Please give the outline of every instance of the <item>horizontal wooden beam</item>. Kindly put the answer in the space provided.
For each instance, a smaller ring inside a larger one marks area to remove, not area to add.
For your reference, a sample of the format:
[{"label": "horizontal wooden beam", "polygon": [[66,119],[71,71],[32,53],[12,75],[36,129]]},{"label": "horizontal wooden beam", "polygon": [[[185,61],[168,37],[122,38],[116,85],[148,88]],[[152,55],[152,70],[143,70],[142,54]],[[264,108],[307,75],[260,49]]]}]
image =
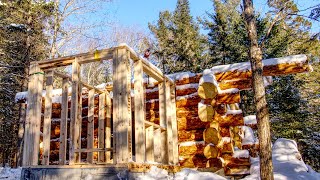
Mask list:
[{"label": "horizontal wooden beam", "polygon": [[82,153],[85,152],[100,152],[111,151],[114,149],[110,148],[95,148],[91,149],[76,149],[73,151]]},{"label": "horizontal wooden beam", "polygon": [[155,130],[156,129],[159,129],[160,127],[161,131],[165,131],[167,131],[165,130],[167,129],[159,125],[148,121],[144,121],[146,127],[148,127],[153,126]]}]

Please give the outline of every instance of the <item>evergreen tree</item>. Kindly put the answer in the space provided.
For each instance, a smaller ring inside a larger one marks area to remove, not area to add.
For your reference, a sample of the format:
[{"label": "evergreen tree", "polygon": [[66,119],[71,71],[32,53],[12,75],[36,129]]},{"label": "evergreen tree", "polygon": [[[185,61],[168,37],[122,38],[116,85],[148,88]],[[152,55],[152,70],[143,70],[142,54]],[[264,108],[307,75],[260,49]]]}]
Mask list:
[{"label": "evergreen tree", "polygon": [[0,8],[0,17],[1,21],[0,28],[0,57],[1,61],[0,68],[0,146],[0,163],[12,163],[15,157],[16,150],[16,146],[18,139],[19,115],[21,109],[25,108],[25,106],[19,107],[15,102],[15,95],[17,92],[24,91],[27,89],[29,63],[32,61],[43,60],[46,56],[45,51],[47,47],[46,39],[43,33],[45,20],[50,16],[52,9],[52,4],[44,1],[32,1],[28,0],[12,1],[6,0],[8,1],[1,1]]},{"label": "evergreen tree", "polygon": [[187,0],[178,0],[176,8],[173,13],[166,11],[160,13],[159,18],[157,25],[153,25],[149,24],[149,27],[157,39],[158,43],[158,47],[157,54],[166,65],[166,72],[169,73],[182,71],[189,70],[194,71],[198,71],[201,63],[201,58],[203,54],[204,45],[203,44],[204,39],[200,36],[199,31],[199,27],[193,20],[190,14],[189,1]]}]

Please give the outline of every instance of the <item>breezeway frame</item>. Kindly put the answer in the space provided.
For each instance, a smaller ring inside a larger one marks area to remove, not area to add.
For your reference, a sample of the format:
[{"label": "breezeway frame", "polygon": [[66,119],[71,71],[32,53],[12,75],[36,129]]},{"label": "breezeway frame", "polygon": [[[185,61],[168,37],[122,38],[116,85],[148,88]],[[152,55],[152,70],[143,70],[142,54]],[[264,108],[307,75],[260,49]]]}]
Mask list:
[{"label": "breezeway frame", "polygon": [[[42,61],[32,62],[30,66],[30,72],[28,88],[28,99],[25,130],[23,156],[23,166],[40,166],[39,161],[39,153],[41,118],[42,96],[44,76],[46,76],[46,89],[43,130],[43,156],[41,166],[49,165],[51,117],[52,107],[53,76],[62,77],[62,93],[61,114],[59,160],[59,165],[72,165],[81,164],[81,153],[87,153],[87,164],[93,164],[93,152],[98,152],[98,161],[94,164],[125,164],[133,161],[139,163],[156,162],[168,165],[178,165],[178,146],[176,112],[175,97],[175,86],[173,81],[162,73],[159,69],[144,59],[138,56],[131,48],[126,45],[118,45],[120,46],[98,51]],[[112,105],[108,91],[103,91],[80,81],[80,68],[82,64],[99,61],[101,60],[113,60],[113,94]],[[143,72],[158,81],[159,93],[159,103],[160,125],[145,120],[145,106]],[[88,96],[88,119],[87,148],[81,148],[82,94],[82,87],[86,87],[89,91]],[[99,94],[98,141],[98,148],[94,148],[93,144],[94,116],[94,98],[95,94]],[[69,157],[67,162],[67,145],[68,93],[68,88],[70,82],[72,89],[71,93]],[[134,66],[134,108],[131,107],[131,76],[130,59],[133,60]],[[55,71],[54,68],[72,65],[72,77]],[[135,159],[132,155],[132,138],[135,138]],[[134,127],[135,133],[132,132],[132,110],[134,110]],[[111,148],[111,132],[113,135],[113,145]],[[111,118],[113,122],[113,134],[111,131]]]}]

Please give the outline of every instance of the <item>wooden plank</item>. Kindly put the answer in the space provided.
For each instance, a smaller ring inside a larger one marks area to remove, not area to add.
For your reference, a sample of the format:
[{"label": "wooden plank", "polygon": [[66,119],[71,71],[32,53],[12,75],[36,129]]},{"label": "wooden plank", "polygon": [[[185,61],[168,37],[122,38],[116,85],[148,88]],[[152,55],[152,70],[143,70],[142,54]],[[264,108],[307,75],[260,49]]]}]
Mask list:
[{"label": "wooden plank", "polygon": [[43,73],[37,65],[34,63],[30,65],[29,75],[28,92],[28,99],[27,114],[25,126],[24,144],[23,151],[23,166],[38,165],[39,144],[40,138],[41,113],[42,99],[43,77]]},{"label": "wooden plank", "polygon": [[69,80],[68,78],[64,78],[62,84],[62,93],[61,112],[60,131],[60,137],[59,156],[59,164],[61,165],[65,165],[66,163],[66,157],[67,139],[67,128],[68,110],[68,84]]},{"label": "wooden plank", "polygon": [[112,55],[113,50],[117,49],[119,47],[115,47],[113,48],[105,49],[101,50],[97,50],[93,52],[84,53],[70,56],[63,57],[52,59],[45,60],[43,61],[39,61],[39,67],[44,69],[48,69],[58,67],[71,65],[75,60],[75,59],[79,59],[78,62],[78,63],[83,64],[97,61],[106,60],[112,59],[113,56]]},{"label": "wooden plank", "polygon": [[154,154],[154,127],[152,126],[150,126],[145,129],[146,131],[145,142],[146,140],[146,161],[149,162],[154,162],[155,159],[153,158],[155,157]]},{"label": "wooden plank", "polygon": [[176,102],[175,100],[176,96],[175,92],[175,87],[174,85],[170,87],[171,109],[172,117],[171,115],[172,125],[172,132],[173,150],[173,163],[174,165],[178,165],[179,164],[179,160],[178,143],[178,132],[177,121],[176,106]]},{"label": "wooden plank", "polygon": [[114,51],[113,66],[113,116],[114,144],[116,154],[116,158],[115,163],[126,163],[130,159],[129,146],[129,138],[128,127],[130,124],[131,111],[129,102],[128,101],[130,98],[130,84],[130,79],[128,79],[128,75],[130,72],[129,60],[127,56],[127,53],[125,49],[118,49]]},{"label": "wooden plank", "polygon": [[[126,64],[127,73],[125,74],[127,75],[126,80],[126,87],[127,101],[128,105],[127,110],[128,113],[126,118],[128,119],[128,128],[127,126],[128,132],[128,160],[130,163],[133,159],[132,158],[133,151],[132,147],[133,148],[132,144],[133,132],[132,127],[133,129],[132,120],[132,106],[133,102],[131,100],[131,67],[129,59],[130,55],[130,53],[126,50],[125,49],[126,57],[127,59],[125,64]],[[126,100],[122,101],[125,102],[125,101]]]},{"label": "wooden plank", "polygon": [[161,153],[162,149],[161,140],[161,129],[155,129],[154,132],[154,161],[157,162],[161,163],[162,161],[162,157]]},{"label": "wooden plank", "polygon": [[[70,80],[71,81],[72,81],[72,77],[68,75],[57,71],[53,71],[55,76],[57,76],[64,79],[66,78]],[[53,70],[48,70],[51,71]]]},{"label": "wooden plank", "polygon": [[[94,146],[94,97],[95,91],[94,89],[90,89],[88,93],[88,118],[87,135],[87,149],[92,149]],[[92,164],[93,162],[93,154],[92,152],[88,152],[87,157],[87,162]]]},{"label": "wooden plank", "polygon": [[[160,126],[167,128],[167,124],[166,117],[167,119],[166,112],[166,93],[165,82],[163,82],[158,84],[159,92],[159,110],[160,122]],[[156,137],[156,138],[160,138],[155,143],[155,148],[158,147],[160,147],[161,156],[158,160],[156,157],[156,162],[165,163],[169,162],[168,161],[168,157],[167,140],[167,132],[160,132],[160,135],[156,134],[160,137]],[[157,143],[161,144],[160,145],[156,144]],[[167,130],[168,132],[168,129]]]},{"label": "wooden plank", "polygon": [[[91,149],[85,148],[87,149],[76,149],[75,152],[82,153],[89,153],[87,154],[91,153],[92,154],[94,152],[99,152],[112,151],[112,148],[89,148]],[[91,162],[90,164],[92,164]]]},{"label": "wooden plank", "polygon": [[168,162],[169,164],[173,164],[173,141],[172,124],[172,109],[171,92],[170,83],[167,81],[165,81],[165,99],[166,97],[165,104],[166,117],[167,133],[167,138],[168,158]]},{"label": "wooden plank", "polygon": [[[83,90],[80,77],[79,75],[79,80],[78,93],[79,91],[78,97],[79,101],[78,102],[78,112],[76,121],[75,134],[75,138],[78,140],[77,145],[78,148],[81,148],[81,140],[82,124],[82,88]],[[81,152],[80,152],[76,154],[76,156],[77,162],[81,162]]]},{"label": "wooden plank", "polygon": [[49,165],[50,145],[51,125],[52,104],[52,100],[53,80],[53,72],[51,71],[49,71],[45,73],[46,79],[46,88],[45,105],[44,116],[43,135],[43,154],[42,165]]},{"label": "wooden plank", "polygon": [[[106,119],[105,136],[105,144],[106,148],[111,148],[111,116],[112,108],[111,99],[109,95],[106,95]],[[111,152],[106,152],[105,154],[107,163],[111,163]],[[115,160],[115,152],[114,150],[113,156],[113,160]],[[113,147],[115,147],[114,145]]]},{"label": "wooden plank", "polygon": [[73,62],[72,67],[72,90],[71,101],[71,105],[70,112],[71,110],[71,115],[70,120],[71,118],[70,127],[70,136],[69,155],[69,165],[75,164],[76,160],[76,156],[75,149],[79,149],[79,127],[78,114],[80,114],[79,107],[79,102],[81,98],[79,98],[81,94],[81,91],[79,91],[80,83],[80,66],[77,60]]},{"label": "wooden plank", "polygon": [[[105,144],[105,135],[104,137],[105,129],[105,122],[106,116],[105,118],[106,112],[105,114],[106,99],[105,95],[107,94],[103,93],[99,95],[99,110],[98,115],[99,113],[98,128],[98,148],[104,148]],[[103,152],[99,152],[98,157],[98,162],[105,162],[105,153]]]},{"label": "wooden plank", "polygon": [[162,131],[160,132],[166,131],[166,128],[163,127],[159,125],[149,121],[144,121],[145,127],[147,128],[151,126],[153,126],[155,130],[156,129],[160,129]]},{"label": "wooden plank", "polygon": [[88,84],[84,82],[81,82],[83,86],[90,90],[90,89],[94,89],[97,93],[104,93],[104,90],[103,90],[96,88],[95,87]]},{"label": "wooden plank", "polygon": [[145,118],[144,99],[145,101],[144,94],[143,74],[142,65],[142,61],[137,61],[135,62],[134,63],[134,103],[135,127],[135,162],[136,162],[140,163],[145,161],[145,150],[146,152],[145,145],[145,128],[144,121],[145,123]]}]

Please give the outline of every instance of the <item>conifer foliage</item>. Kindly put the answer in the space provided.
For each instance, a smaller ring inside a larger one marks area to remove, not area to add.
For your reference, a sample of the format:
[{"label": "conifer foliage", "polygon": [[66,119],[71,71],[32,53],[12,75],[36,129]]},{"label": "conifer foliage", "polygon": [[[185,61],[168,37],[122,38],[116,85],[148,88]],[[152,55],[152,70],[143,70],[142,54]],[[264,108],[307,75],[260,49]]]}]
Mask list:
[{"label": "conifer foliage", "polygon": [[166,64],[165,68],[167,73],[177,72],[186,70],[186,69],[190,70],[195,71],[199,70],[204,47],[203,43],[204,39],[200,36],[199,31],[199,26],[194,22],[190,13],[189,0],[178,0],[176,7],[173,13],[168,11],[160,12],[158,21],[156,25],[149,24],[149,27],[155,36],[158,42],[158,48],[156,51],[156,55],[158,55],[160,59],[160,62]]}]

